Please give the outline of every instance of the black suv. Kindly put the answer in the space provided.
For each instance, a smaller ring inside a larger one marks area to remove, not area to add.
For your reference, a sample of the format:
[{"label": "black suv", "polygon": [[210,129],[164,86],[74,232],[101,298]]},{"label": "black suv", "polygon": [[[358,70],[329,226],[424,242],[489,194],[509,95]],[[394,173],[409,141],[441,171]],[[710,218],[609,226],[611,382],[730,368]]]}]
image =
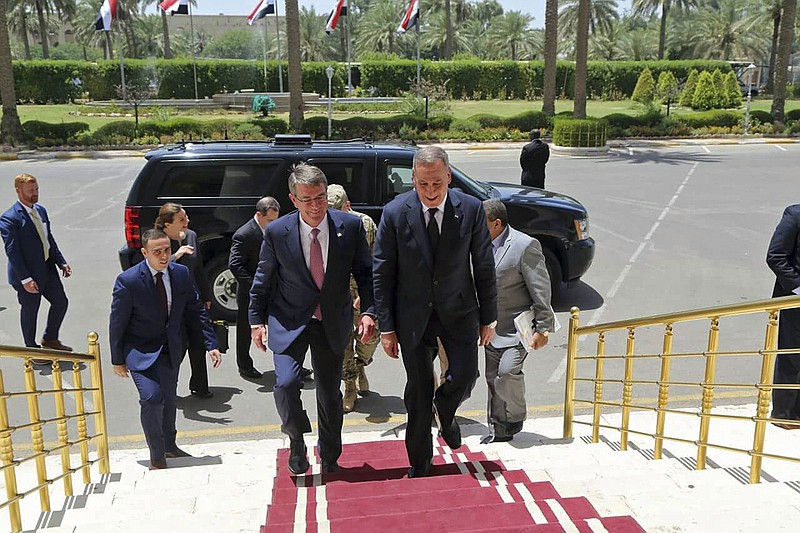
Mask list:
[{"label": "black suv", "polygon": [[[306,161],[322,168],[330,183],[340,183],[346,190],[353,209],[371,215],[378,223],[384,205],[396,195],[412,189],[412,161],[416,148],[412,146],[366,141],[312,141],[308,135],[278,135],[272,142],[241,141],[188,142],[157,149],[146,154],[147,161],[132,186],[125,206],[125,227],[126,245],[119,252],[122,269],[127,268],[141,260],[141,233],[153,224],[160,206],[166,202],[178,202],[185,207],[191,219],[190,227],[198,234],[198,242],[213,289],[212,316],[234,322],[236,307],[236,282],[227,266],[232,234],[254,214],[254,205],[260,197],[267,195],[277,198],[285,214],[293,208],[288,197],[288,175],[295,162]],[[594,255],[594,240],[590,237],[587,211],[578,201],[560,194],[524,186],[476,181],[454,167],[451,186],[480,199],[499,198],[506,204],[511,226],[536,238],[542,243],[551,280],[556,291],[566,282],[575,281],[588,270]]]}]

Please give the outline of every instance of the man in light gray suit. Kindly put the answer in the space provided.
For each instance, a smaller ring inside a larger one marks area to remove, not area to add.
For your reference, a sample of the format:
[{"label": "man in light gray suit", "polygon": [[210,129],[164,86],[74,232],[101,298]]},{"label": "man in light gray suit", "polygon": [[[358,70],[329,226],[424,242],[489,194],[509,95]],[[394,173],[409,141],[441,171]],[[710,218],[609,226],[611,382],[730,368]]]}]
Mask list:
[{"label": "man in light gray suit", "polygon": [[[510,441],[521,429],[526,416],[525,388],[523,368],[528,349],[538,350],[548,343],[548,333],[553,330],[555,320],[551,306],[551,286],[541,246],[537,240],[510,227],[505,206],[500,200],[491,199],[483,202],[493,247],[497,285],[497,324],[495,336],[485,348],[486,358],[486,375],[489,397],[489,418],[491,433],[483,439],[484,443]],[[514,323],[515,316],[532,309],[534,318],[533,327],[535,332],[530,346],[523,346]]]}]

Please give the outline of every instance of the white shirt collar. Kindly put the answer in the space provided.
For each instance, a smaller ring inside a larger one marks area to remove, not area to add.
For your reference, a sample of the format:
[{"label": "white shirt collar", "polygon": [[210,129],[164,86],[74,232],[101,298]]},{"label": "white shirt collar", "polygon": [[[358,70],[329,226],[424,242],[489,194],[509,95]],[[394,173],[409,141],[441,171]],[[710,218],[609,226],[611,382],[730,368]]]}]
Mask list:
[{"label": "white shirt collar", "polygon": [[[305,235],[310,235],[312,230],[316,229],[305,222],[300,214],[298,212],[298,217],[300,225],[301,232]],[[328,224],[327,213],[321,223],[315,228],[319,230],[319,235],[328,235]]]},{"label": "white shirt collar", "polygon": [[[443,213],[445,208],[445,206],[447,199],[447,193],[445,193],[445,195],[441,203],[437,206],[438,212]],[[423,207],[423,213],[427,213],[431,208],[422,203]]]},{"label": "white shirt collar", "polygon": [[151,274],[151,277],[153,277],[159,272],[163,272],[166,278],[167,275],[168,277],[168,267],[163,270],[160,271],[153,268],[145,259],[146,264]]}]

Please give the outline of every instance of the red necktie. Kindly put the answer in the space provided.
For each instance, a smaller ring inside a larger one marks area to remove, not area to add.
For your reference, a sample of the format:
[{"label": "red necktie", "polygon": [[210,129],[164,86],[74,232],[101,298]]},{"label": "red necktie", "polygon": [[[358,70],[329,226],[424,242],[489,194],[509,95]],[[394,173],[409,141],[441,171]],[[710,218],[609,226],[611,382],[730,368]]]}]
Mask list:
[{"label": "red necktie", "polygon": [[[317,238],[320,230],[316,228],[311,230],[312,239],[310,249],[310,272],[317,288],[321,290],[324,279],[324,270],[322,252],[321,246]],[[322,320],[322,315],[320,306],[318,304],[313,314],[313,317],[318,320]]]}]

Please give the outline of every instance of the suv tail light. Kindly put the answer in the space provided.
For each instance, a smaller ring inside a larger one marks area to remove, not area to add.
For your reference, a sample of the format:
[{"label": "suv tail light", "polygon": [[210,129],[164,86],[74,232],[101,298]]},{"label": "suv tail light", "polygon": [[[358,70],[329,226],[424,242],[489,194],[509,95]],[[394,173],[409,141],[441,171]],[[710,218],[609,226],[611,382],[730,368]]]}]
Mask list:
[{"label": "suv tail light", "polygon": [[124,215],[125,233],[126,243],[129,248],[137,249],[141,249],[141,238],[140,217],[141,207],[135,206],[126,206]]}]

